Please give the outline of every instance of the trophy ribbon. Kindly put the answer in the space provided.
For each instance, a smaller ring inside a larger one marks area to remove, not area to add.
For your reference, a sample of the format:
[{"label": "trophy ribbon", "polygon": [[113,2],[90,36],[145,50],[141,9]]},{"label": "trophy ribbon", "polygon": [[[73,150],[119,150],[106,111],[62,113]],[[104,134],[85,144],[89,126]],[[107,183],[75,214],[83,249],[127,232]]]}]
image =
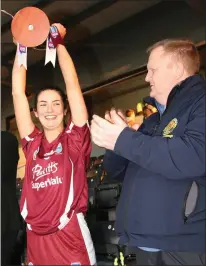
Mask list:
[{"label": "trophy ribbon", "polygon": [[46,47],[46,52],[45,61],[45,65],[50,62],[52,63],[53,67],[55,67],[56,57],[56,48],[54,46],[50,37],[47,38]]},{"label": "trophy ribbon", "polygon": [[27,68],[27,47],[22,45],[19,43],[17,43],[17,49],[18,61],[18,65],[20,68],[22,64],[25,68],[26,70]]},{"label": "trophy ribbon", "polygon": [[64,44],[63,40],[56,26],[51,26],[49,35],[47,39],[46,48],[45,65],[49,62],[50,62],[54,65],[52,66],[55,67],[56,57],[56,48],[58,45],[59,44]]}]

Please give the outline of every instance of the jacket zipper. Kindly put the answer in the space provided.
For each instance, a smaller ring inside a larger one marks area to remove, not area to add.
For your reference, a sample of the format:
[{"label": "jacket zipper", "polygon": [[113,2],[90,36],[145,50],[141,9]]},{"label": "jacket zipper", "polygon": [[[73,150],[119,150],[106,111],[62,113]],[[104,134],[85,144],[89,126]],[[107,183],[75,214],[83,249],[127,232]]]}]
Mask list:
[{"label": "jacket zipper", "polygon": [[[126,230],[126,225],[128,213],[128,208],[125,207],[128,207],[130,204],[131,198],[133,194],[135,186],[133,186],[132,189],[132,193],[130,193],[130,198],[129,196],[128,204],[127,204],[124,206],[125,216],[123,224],[123,230],[125,233],[127,237],[127,239],[129,239],[128,234]],[[158,121],[153,128],[151,134],[152,132],[151,136],[155,136],[154,135],[159,127],[160,125],[160,121],[162,116],[164,115],[167,109],[167,106],[163,114],[162,115],[161,117],[160,112],[159,115],[159,119]]]},{"label": "jacket zipper", "polygon": [[[130,193],[129,200],[128,199],[128,204],[127,204],[124,206],[125,216],[123,224],[123,229],[127,237],[127,239],[129,239],[128,234],[126,230],[126,225],[128,213],[128,208],[129,210],[128,206],[130,205],[131,199],[132,196],[135,188],[135,186],[133,186],[132,189],[132,193]],[[160,123],[160,117],[159,120],[155,125],[153,128],[152,136],[154,135],[159,127]],[[139,174],[140,169],[138,172]]]}]

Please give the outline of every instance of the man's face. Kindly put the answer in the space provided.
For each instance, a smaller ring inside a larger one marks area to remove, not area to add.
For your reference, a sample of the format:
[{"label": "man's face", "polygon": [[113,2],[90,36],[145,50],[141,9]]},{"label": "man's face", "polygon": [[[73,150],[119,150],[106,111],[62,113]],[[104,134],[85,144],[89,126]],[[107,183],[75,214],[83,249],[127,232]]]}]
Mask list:
[{"label": "man's face", "polygon": [[174,59],[172,59],[171,55],[164,53],[164,51],[162,47],[157,47],[150,54],[147,66],[148,72],[146,76],[145,81],[150,83],[151,90],[150,95],[150,96],[154,98],[161,104],[166,105],[168,96],[173,87],[177,84],[177,80],[174,69],[175,63]]}]

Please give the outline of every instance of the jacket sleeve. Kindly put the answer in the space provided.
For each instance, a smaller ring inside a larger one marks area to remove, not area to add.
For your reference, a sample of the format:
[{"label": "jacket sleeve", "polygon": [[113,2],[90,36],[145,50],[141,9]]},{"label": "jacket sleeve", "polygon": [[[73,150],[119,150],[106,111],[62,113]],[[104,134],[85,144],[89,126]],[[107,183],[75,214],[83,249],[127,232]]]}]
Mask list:
[{"label": "jacket sleeve", "polygon": [[108,150],[106,150],[104,157],[103,164],[104,168],[108,175],[110,177],[118,180],[121,181],[124,179],[125,172],[129,161],[126,159],[122,157],[117,155],[113,152]]},{"label": "jacket sleeve", "polygon": [[118,138],[114,148],[115,153],[133,162],[146,169],[170,179],[177,179],[201,177],[205,176],[205,97],[202,98],[191,113],[183,135],[182,137],[165,138],[161,136],[151,136],[145,135],[139,131],[135,132],[128,128],[123,130]]}]

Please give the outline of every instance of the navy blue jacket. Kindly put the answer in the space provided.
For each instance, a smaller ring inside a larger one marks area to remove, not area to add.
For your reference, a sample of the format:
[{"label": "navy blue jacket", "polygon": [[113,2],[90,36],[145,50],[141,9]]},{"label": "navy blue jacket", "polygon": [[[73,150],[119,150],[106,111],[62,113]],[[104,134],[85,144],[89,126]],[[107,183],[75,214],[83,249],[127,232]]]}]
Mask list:
[{"label": "navy blue jacket", "polygon": [[106,151],[104,158],[104,168],[111,177],[123,180],[123,185],[121,195],[118,203],[117,210],[116,232],[120,237],[120,243],[132,246],[158,248],[167,251],[205,251],[205,242],[206,202],[205,193],[206,185],[205,162],[205,104],[206,82],[200,75],[193,75],[185,80],[179,85],[173,88],[168,98],[166,110],[160,118],[159,112],[154,114],[144,121],[138,131],[134,131],[129,128],[125,128],[119,136],[115,145],[114,151]]}]

